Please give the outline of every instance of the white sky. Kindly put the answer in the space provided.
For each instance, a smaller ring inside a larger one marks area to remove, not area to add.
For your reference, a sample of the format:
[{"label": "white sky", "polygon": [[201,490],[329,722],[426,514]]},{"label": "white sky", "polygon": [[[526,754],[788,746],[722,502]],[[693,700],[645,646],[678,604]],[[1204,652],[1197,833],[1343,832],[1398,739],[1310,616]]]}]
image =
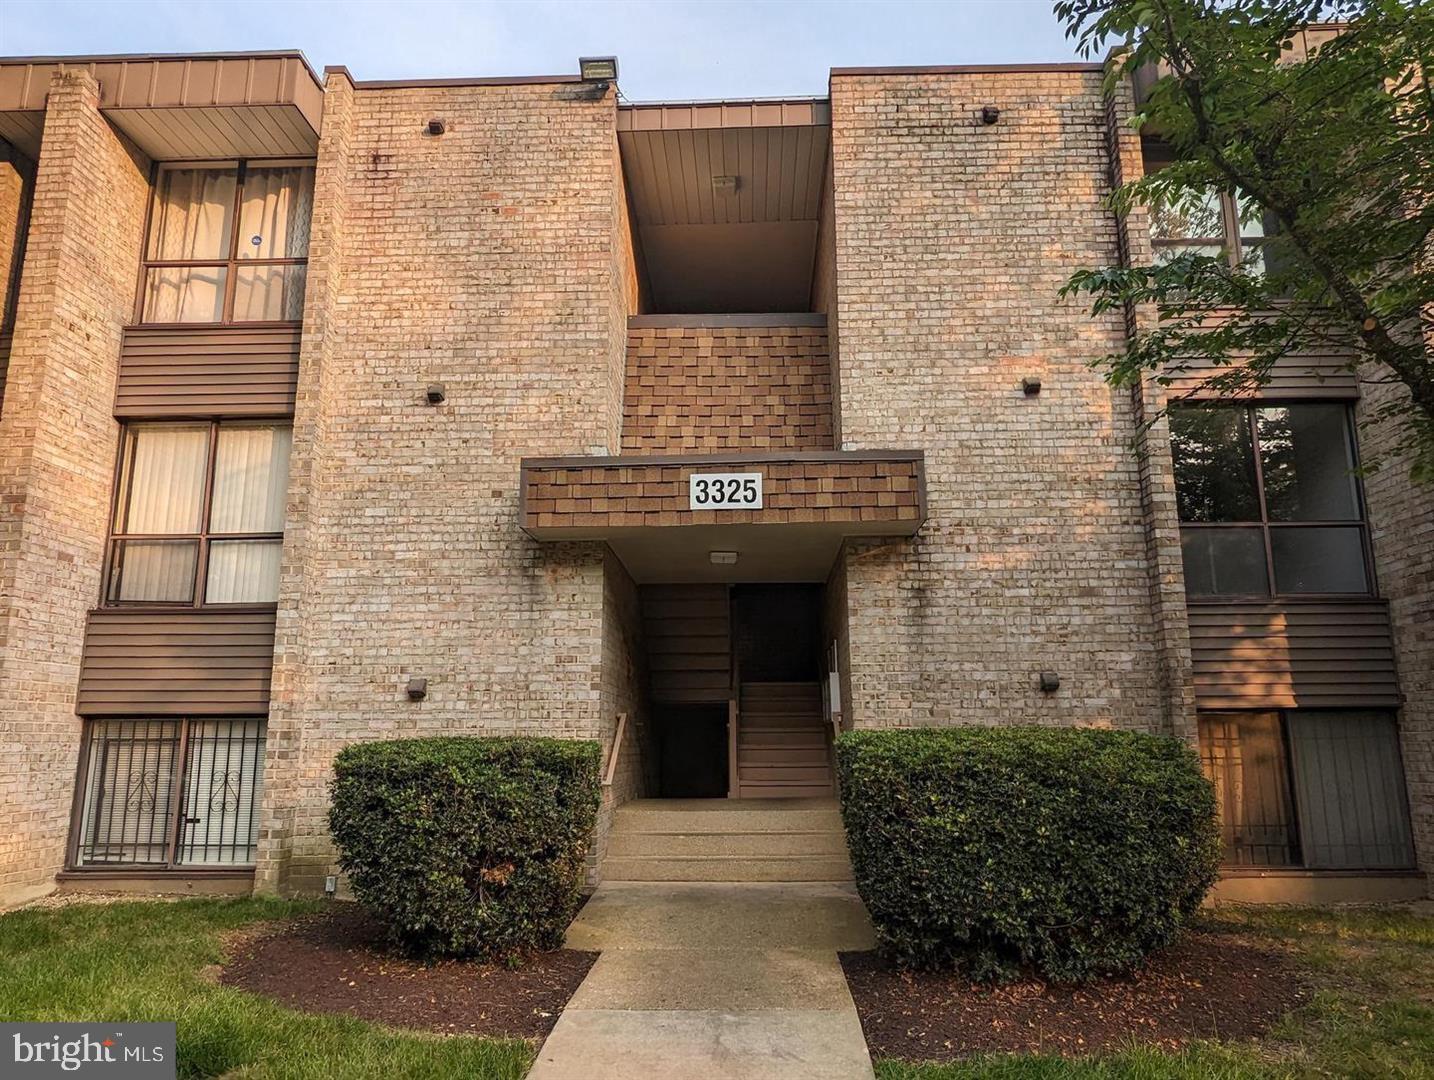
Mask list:
[{"label": "white sky", "polygon": [[0,0],[0,55],[301,49],[318,71],[328,64],[346,64],[357,79],[572,73],[579,55],[618,54],[621,90],[629,100],[816,95],[827,93],[827,70],[834,66],[1046,62],[1078,59],[1046,0],[618,0],[496,2],[491,0]]}]

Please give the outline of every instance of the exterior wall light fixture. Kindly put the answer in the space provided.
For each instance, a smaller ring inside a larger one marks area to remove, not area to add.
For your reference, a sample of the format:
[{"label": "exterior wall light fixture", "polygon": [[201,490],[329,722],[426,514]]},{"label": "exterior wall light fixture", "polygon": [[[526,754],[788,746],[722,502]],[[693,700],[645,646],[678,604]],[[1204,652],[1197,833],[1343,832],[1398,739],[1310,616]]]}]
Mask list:
[{"label": "exterior wall light fixture", "polygon": [[580,78],[585,82],[600,82],[607,83],[616,82],[618,77],[618,61],[616,56],[602,56],[598,57],[579,57],[579,68]]},{"label": "exterior wall light fixture", "polygon": [[1038,395],[1043,387],[1040,378],[1028,376],[1023,378],[1021,382],[1021,387],[1024,393],[1027,397]]},{"label": "exterior wall light fixture", "polygon": [[1041,691],[1048,693],[1058,690],[1061,684],[1060,676],[1057,672],[1051,671],[1042,671],[1039,675],[1039,687]]},{"label": "exterior wall light fixture", "polygon": [[709,557],[712,564],[717,565],[735,565],[738,560],[738,553],[734,551],[710,551]]},{"label": "exterior wall light fixture", "polygon": [[436,383],[428,386],[426,392],[426,400],[431,405],[435,405],[442,404],[446,399],[446,393],[444,385]]},{"label": "exterior wall light fixture", "polygon": [[422,677],[413,677],[408,680],[406,690],[407,696],[413,701],[423,700],[427,695],[427,679]]},{"label": "exterior wall light fixture", "polygon": [[996,124],[1000,117],[1000,112],[999,108],[993,105],[984,105],[981,110],[981,120],[983,124],[988,126]]},{"label": "exterior wall light fixture", "polygon": [[440,136],[445,133],[446,127],[443,121],[437,118],[433,118],[428,121],[426,125],[426,133],[431,136]]}]

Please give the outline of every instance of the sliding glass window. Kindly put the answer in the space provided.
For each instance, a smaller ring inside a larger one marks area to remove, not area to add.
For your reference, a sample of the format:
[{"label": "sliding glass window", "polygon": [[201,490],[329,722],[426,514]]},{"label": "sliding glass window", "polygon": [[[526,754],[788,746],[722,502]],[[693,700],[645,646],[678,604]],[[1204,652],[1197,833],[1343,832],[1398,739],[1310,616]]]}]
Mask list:
[{"label": "sliding glass window", "polygon": [[295,321],[301,320],[313,199],[314,165],[302,162],[233,162],[216,164],[160,166],[156,178],[145,252],[140,317],[143,323],[229,323]]},{"label": "sliding glass window", "polygon": [[1272,406],[1173,406],[1169,414],[1187,593],[1193,598],[1323,595],[1369,595],[1372,591],[1367,538],[1356,468],[1350,409],[1344,404],[1309,403]]},{"label": "sliding glass window", "polygon": [[161,719],[92,720],[86,726],[82,759],[80,818],[76,826],[74,864],[80,867],[128,865],[167,866],[240,866],[254,864],[263,770],[265,721],[257,718]]},{"label": "sliding glass window", "polygon": [[1202,713],[1198,721],[1202,764],[1215,789],[1221,817],[1226,866],[1364,870],[1402,870],[1414,866],[1412,838],[1396,725],[1392,713],[1377,711],[1293,710],[1289,711]]},{"label": "sliding glass window", "polygon": [[276,603],[277,596],[287,480],[292,434],[289,424],[245,422],[204,422],[200,423],[136,423],[125,426],[112,534],[110,542],[105,599],[111,605],[142,603],[198,606]]}]

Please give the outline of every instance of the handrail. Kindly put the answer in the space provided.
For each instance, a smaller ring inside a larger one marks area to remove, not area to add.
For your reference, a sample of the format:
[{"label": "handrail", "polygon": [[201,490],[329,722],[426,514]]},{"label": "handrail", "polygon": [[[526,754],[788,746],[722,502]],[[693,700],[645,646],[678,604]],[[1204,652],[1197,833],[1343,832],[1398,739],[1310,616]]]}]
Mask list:
[{"label": "handrail", "polygon": [[607,764],[605,776],[602,782],[602,787],[611,787],[613,783],[617,764],[624,735],[628,713],[618,713],[618,722],[612,749]]}]

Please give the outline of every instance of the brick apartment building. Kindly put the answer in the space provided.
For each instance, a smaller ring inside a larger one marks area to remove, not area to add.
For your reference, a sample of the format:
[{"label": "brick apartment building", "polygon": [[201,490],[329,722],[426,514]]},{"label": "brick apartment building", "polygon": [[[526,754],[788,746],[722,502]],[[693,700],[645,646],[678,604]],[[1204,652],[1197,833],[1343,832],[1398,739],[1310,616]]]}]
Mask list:
[{"label": "brick apartment building", "polygon": [[[601,70],[577,76],[364,82],[335,67],[319,79],[298,53],[0,59],[0,394],[0,899],[11,903],[62,886],[314,893],[336,872],[324,820],[332,755],[352,740],[440,733],[537,734],[600,739],[610,766],[593,874],[698,877],[712,870],[700,845],[652,854],[611,832],[621,804],[643,796],[830,796],[833,729],[973,724],[1114,725],[1197,740],[1225,814],[1228,897],[1336,899],[1423,896],[1434,855],[1434,492],[1413,489],[1397,456],[1362,481],[1350,471],[1360,452],[1388,452],[1390,433],[1360,423],[1390,388],[1359,383],[1340,356],[1290,356],[1261,391],[1236,402],[1196,395],[1147,430],[1166,389],[1113,390],[1088,365],[1156,311],[1097,318],[1056,292],[1072,271],[1183,245],[1249,246],[1226,199],[1211,203],[1214,225],[1115,218],[1103,197],[1162,158],[1158,134],[1129,128],[1136,87],[1104,95],[1099,65],[834,70],[822,99],[628,105]],[[756,878],[839,877],[843,849],[799,829],[742,864]]]}]

